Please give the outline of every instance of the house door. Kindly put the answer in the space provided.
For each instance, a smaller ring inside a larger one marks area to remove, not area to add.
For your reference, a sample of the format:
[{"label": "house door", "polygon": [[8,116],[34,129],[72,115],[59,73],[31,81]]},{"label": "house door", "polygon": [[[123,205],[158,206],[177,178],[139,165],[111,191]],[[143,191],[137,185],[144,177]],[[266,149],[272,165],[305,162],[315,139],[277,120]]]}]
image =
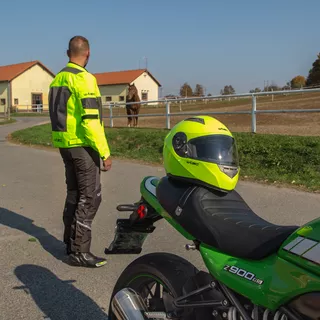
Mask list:
[{"label": "house door", "polygon": [[32,111],[35,112],[42,112],[43,106],[43,100],[42,93],[32,93]]}]

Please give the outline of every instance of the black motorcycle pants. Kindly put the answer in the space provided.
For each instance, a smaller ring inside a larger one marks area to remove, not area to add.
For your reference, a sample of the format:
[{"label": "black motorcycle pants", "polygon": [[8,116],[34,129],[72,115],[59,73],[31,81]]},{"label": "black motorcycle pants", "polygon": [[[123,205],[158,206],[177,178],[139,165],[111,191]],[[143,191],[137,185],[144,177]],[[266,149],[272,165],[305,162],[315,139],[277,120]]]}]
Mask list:
[{"label": "black motorcycle pants", "polygon": [[91,148],[83,147],[76,147],[72,148],[61,148],[60,151],[65,167],[65,174],[67,189],[67,194],[63,213],[64,233],[64,241],[72,252],[89,252],[92,238],[91,230],[92,222],[96,214],[101,203],[100,163],[100,158],[98,153]]}]

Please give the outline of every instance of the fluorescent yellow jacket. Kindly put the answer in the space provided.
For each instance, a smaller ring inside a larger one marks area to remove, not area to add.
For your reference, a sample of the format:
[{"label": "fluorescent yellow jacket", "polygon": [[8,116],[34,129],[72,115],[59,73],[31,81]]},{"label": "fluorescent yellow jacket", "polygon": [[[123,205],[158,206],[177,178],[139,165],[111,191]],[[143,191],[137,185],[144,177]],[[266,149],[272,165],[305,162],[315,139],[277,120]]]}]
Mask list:
[{"label": "fluorescent yellow jacket", "polygon": [[102,120],[102,108],[101,95],[95,77],[84,68],[76,64],[69,62],[56,76],[50,85],[49,100],[49,108],[52,131],[52,138],[53,146],[57,148],[87,147],[91,147],[97,151],[102,159],[108,158],[110,154],[108,143],[105,135],[104,126]]}]

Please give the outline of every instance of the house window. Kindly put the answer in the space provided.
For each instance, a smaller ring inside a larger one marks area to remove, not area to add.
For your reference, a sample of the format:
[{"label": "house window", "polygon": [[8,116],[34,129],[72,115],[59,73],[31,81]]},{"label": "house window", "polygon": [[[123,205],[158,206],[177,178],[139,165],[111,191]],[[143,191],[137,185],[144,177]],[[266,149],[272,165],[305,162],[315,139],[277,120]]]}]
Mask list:
[{"label": "house window", "polygon": [[119,96],[119,101],[124,101],[124,96]]},{"label": "house window", "polygon": [[0,103],[1,105],[5,105],[6,103],[6,99],[0,99]]},{"label": "house window", "polygon": [[106,99],[107,102],[112,101],[112,97],[111,96],[107,96]]},{"label": "house window", "polygon": [[148,93],[146,92],[142,92],[141,96],[142,100],[146,101],[147,99],[148,101]]},{"label": "house window", "polygon": [[17,105],[19,104],[19,101],[16,97],[14,100],[14,104]]}]

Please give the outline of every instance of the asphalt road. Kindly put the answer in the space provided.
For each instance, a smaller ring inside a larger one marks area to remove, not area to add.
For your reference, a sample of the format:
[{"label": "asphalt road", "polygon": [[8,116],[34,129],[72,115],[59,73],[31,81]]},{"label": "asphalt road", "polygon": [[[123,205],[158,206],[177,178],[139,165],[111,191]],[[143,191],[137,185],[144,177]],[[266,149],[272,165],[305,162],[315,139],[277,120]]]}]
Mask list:
[{"label": "asphalt road", "polygon": [[[81,269],[68,266],[64,261],[64,247],[62,241],[62,212],[65,195],[64,170],[59,153],[10,144],[4,140],[6,135],[15,130],[40,123],[43,119],[22,118],[15,124],[0,126],[0,289],[0,320],[18,319],[33,320],[49,319],[53,320],[68,319],[106,319],[110,294],[116,280],[121,272],[136,256],[112,256],[108,258],[108,266],[95,270]],[[121,161],[114,161],[112,171],[102,174],[103,190],[103,201],[94,222],[92,250],[95,254],[104,256],[104,249],[113,239],[115,222],[118,216],[124,216],[123,212],[119,215],[115,208],[120,203],[129,203],[139,199],[139,183],[145,175],[161,175],[165,172],[160,168]],[[320,196],[292,190],[249,183],[240,183],[238,190],[252,208],[264,218],[279,224],[302,224],[319,216],[320,208]],[[179,254],[189,259],[199,267],[203,267],[197,252],[188,252],[184,250],[185,240],[163,221],[147,241],[143,253],[158,251],[165,251]],[[29,240],[36,237],[35,242]]]}]

